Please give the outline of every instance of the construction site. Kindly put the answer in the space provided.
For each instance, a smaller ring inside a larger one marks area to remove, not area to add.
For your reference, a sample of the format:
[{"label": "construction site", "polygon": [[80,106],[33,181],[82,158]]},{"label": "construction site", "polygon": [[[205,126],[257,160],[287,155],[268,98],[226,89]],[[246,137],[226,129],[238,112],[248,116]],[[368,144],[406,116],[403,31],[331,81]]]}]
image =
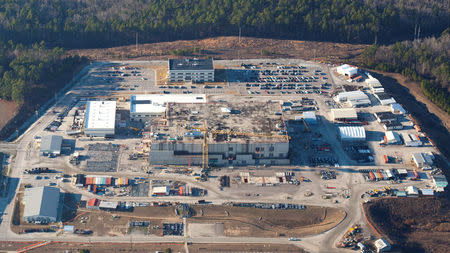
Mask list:
[{"label": "construction site", "polygon": [[206,104],[169,104],[165,114],[152,129],[153,139],[151,144],[149,160],[151,165],[167,165],[222,166],[269,165],[289,165],[289,139],[281,113],[281,106],[279,102],[270,100],[264,101],[247,99],[243,99],[238,103],[231,103],[212,101]]}]

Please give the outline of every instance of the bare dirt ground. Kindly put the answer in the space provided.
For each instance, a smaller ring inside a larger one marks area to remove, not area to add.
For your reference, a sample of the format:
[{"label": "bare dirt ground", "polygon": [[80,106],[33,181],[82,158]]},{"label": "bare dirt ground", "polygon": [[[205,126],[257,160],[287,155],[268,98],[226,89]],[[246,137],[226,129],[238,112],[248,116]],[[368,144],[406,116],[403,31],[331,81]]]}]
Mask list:
[{"label": "bare dirt ground", "polygon": [[193,244],[188,246],[189,248],[189,252],[199,253],[204,252],[204,253],[209,252],[296,252],[301,253],[305,252],[305,251],[293,245],[287,244]]},{"label": "bare dirt ground", "polygon": [[0,130],[7,124],[9,120],[10,120],[17,114],[19,106],[16,103],[0,99]]},{"label": "bare dirt ground", "polygon": [[279,236],[296,237],[320,233],[330,229],[339,223],[345,216],[345,212],[335,208],[315,207],[311,206],[304,210],[273,210],[237,207],[211,206],[195,206],[195,216],[188,219],[188,223],[223,223],[223,232],[225,236],[240,236],[263,237]]},{"label": "bare dirt ground", "polygon": [[447,239],[450,238],[450,203],[448,199],[444,198],[385,198],[369,202],[364,205],[368,218],[378,231],[386,235],[393,241],[394,245],[403,252],[431,252],[435,253],[446,252],[450,252],[450,241]]},{"label": "bare dirt ground", "polygon": [[[166,249],[170,249],[174,252],[185,252],[183,244],[179,243],[106,243],[90,243],[56,242],[52,242],[52,243],[38,248],[27,251],[27,252],[38,253],[57,252],[78,253],[81,249],[86,249],[93,253],[116,252],[165,252]],[[38,241],[34,242],[0,242],[0,250],[11,251],[16,251],[39,242]]]},{"label": "bare dirt ground", "polygon": [[[90,250],[91,253],[110,252],[165,252],[165,250],[170,248],[174,252],[185,252],[184,244],[180,243],[97,243],[75,243],[56,242],[28,251],[34,253],[60,252],[77,253],[84,249]],[[305,252],[302,249],[290,244],[230,244],[215,244],[188,244],[189,252],[209,252],[290,252],[294,252],[301,253]],[[0,250],[9,251],[16,251],[39,242],[4,242],[4,241],[0,243]]]},{"label": "bare dirt ground", "polygon": [[305,41],[291,40],[284,40],[242,37],[240,43],[238,37],[234,36],[219,37],[196,40],[183,40],[179,41],[141,44],[137,51],[135,45],[101,49],[89,49],[71,50],[67,52],[70,54],[76,54],[86,56],[93,60],[116,60],[120,59],[137,60],[155,60],[160,59],[165,60],[170,57],[177,57],[170,51],[177,50],[189,50],[197,47],[198,53],[184,55],[186,56],[196,56],[200,57],[209,56],[215,59],[275,58],[300,58],[309,60],[314,58],[318,61],[340,62],[349,59],[356,59],[368,45]]},{"label": "bare dirt ground", "polygon": [[[212,224],[219,223],[224,225],[221,234],[227,236],[241,236],[264,237],[277,236],[296,237],[320,233],[330,229],[339,223],[345,216],[345,212],[338,209],[332,208],[309,206],[304,210],[282,210],[264,209],[224,206],[202,205],[195,205],[193,208],[193,217],[187,219],[188,224],[193,223],[199,223]],[[122,236],[131,232],[128,228],[129,221],[150,221],[150,227],[142,231],[137,231],[133,230],[133,233],[143,232],[147,234],[159,235],[163,234],[161,228],[163,222],[180,222],[179,217],[175,215],[175,210],[173,206],[166,207],[138,207],[132,212],[108,212],[96,210],[79,210],[79,215],[74,219],[63,224],[68,225],[72,225],[77,229],[92,230],[94,235],[99,236]]]}]

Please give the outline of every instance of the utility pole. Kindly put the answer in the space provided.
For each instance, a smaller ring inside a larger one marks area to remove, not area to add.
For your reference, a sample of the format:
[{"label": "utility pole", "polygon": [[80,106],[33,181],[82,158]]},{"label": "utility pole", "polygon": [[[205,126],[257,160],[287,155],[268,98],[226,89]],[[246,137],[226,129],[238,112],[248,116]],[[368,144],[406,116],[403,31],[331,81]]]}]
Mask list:
[{"label": "utility pole", "polygon": [[239,25],[239,43],[241,43],[241,28]]},{"label": "utility pole", "polygon": [[138,32],[136,32],[136,52],[138,49]]}]

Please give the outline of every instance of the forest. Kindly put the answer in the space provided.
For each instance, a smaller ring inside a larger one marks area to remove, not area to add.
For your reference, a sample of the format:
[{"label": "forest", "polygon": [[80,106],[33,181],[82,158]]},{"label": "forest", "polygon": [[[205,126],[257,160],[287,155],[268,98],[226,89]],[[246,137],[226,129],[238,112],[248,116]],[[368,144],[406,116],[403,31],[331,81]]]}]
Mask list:
[{"label": "forest", "polygon": [[394,72],[400,73],[414,81],[418,81],[421,85],[421,89],[428,98],[450,115],[450,28],[443,32],[441,36],[436,38],[432,37],[424,39],[417,39],[413,41],[395,42],[397,43],[387,46],[371,45],[363,54],[363,63],[365,67],[372,68],[383,71]]},{"label": "forest", "polygon": [[87,59],[76,56],[64,56],[64,49],[57,47],[47,49],[44,42],[34,44],[30,46],[25,46],[22,44],[16,44],[11,41],[7,43],[0,40],[0,98],[7,100],[11,100],[19,104],[26,101],[26,104],[35,106],[34,110],[41,104],[50,98],[61,88],[65,85],[67,77],[71,78],[73,73],[79,65],[87,62]]},{"label": "forest", "polygon": [[201,38],[226,35],[237,35],[240,29],[243,36],[286,39],[309,40],[355,43],[391,43],[397,41],[439,34],[449,26],[450,18],[448,0],[429,0],[425,1],[413,0],[273,0],[54,0],[0,0],[0,37],[6,41],[11,40],[17,43],[29,44],[44,41],[51,47],[57,46],[67,48],[94,48],[133,44],[137,38],[142,43]]}]

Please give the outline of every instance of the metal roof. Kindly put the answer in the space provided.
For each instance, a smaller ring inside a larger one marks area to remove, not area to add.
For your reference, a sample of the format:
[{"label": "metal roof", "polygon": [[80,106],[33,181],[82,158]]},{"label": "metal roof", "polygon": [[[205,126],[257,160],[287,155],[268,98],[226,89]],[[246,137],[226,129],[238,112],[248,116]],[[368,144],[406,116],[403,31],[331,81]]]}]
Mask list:
[{"label": "metal roof", "polygon": [[115,125],[116,107],[116,101],[89,101],[87,104],[86,110],[85,129],[114,129]]},{"label": "metal roof", "polygon": [[331,109],[333,120],[338,119],[357,119],[357,113],[355,109],[351,108],[346,108],[342,109]]},{"label": "metal roof", "polygon": [[138,94],[136,95],[132,95],[130,101],[130,113],[165,113],[167,103],[206,103],[206,94],[150,94],[146,95],[142,94]]},{"label": "metal roof", "polygon": [[38,216],[51,217],[57,219],[58,208],[60,195],[60,191],[59,188],[45,186],[43,187],[29,188],[25,189],[24,198],[23,197],[25,207],[23,217]]},{"label": "metal roof", "polygon": [[366,136],[365,130],[363,127],[359,126],[341,126],[343,127],[339,127],[340,136],[342,140],[365,140]]},{"label": "metal roof", "polygon": [[61,136],[53,135],[49,135],[47,136],[43,136],[41,142],[40,150],[41,152],[52,153],[59,153],[61,152],[61,148],[63,137]]},{"label": "metal roof", "polygon": [[169,70],[213,70],[213,61],[210,57],[209,59],[169,59]]}]

